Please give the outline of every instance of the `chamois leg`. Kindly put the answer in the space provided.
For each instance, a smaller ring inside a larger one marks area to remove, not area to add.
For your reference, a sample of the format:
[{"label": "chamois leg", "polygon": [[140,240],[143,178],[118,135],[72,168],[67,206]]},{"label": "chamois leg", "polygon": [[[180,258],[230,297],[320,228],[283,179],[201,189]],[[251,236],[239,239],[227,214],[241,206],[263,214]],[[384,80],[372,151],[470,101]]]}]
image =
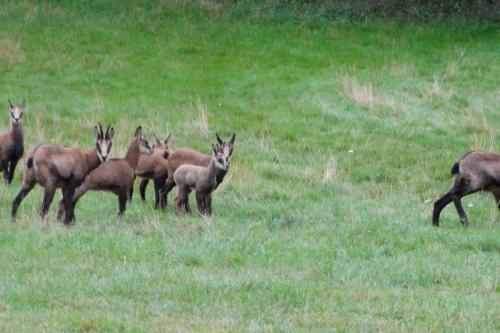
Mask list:
[{"label": "chamois leg", "polygon": [[495,199],[495,202],[499,210],[500,210],[500,194],[496,194],[494,195]]},{"label": "chamois leg", "polygon": [[188,200],[188,188],[184,186],[179,186],[179,192],[174,202],[174,211],[176,215],[179,215],[183,206],[185,209],[185,202],[189,201]]},{"label": "chamois leg", "polygon": [[165,185],[160,191],[160,208],[163,209],[166,207],[167,203],[167,198],[168,194],[176,185],[174,180],[173,179],[173,175],[171,178],[170,174],[166,181]]},{"label": "chamois leg", "polygon": [[453,197],[453,201],[457,212],[460,218],[460,220],[463,226],[468,226],[468,218],[463,208],[461,201],[461,197],[457,195],[454,195]]},{"label": "chamois leg", "polygon": [[10,185],[13,179],[16,166],[17,166],[18,160],[14,160],[9,163],[8,169],[7,184],[9,184]]},{"label": "chamois leg", "polygon": [[118,196],[119,209],[118,213],[118,217],[122,217],[126,209],[127,197],[127,192],[126,190],[125,194],[120,193]]},{"label": "chamois leg", "polygon": [[441,211],[450,203],[453,201],[452,195],[452,190],[451,190],[443,196],[434,203],[434,206],[432,220],[432,225],[438,227],[439,225],[439,219]]},{"label": "chamois leg", "polygon": [[206,211],[205,206],[205,194],[201,192],[197,191],[196,190],[195,194],[197,205],[198,211],[201,215],[205,215]]},{"label": "chamois leg", "polygon": [[165,177],[159,177],[154,179],[154,183],[155,199],[155,204],[154,208],[157,209],[161,208],[160,207],[160,191],[161,189],[164,185],[166,180]]},{"label": "chamois leg", "polygon": [[207,193],[205,197],[205,207],[207,215],[211,215],[212,211],[212,193]]},{"label": "chamois leg", "polygon": [[140,195],[142,200],[145,201],[146,199],[146,189],[148,185],[149,180],[145,178],[144,177],[141,181],[139,189],[140,189]]},{"label": "chamois leg", "polygon": [[[75,191],[75,186],[73,183],[69,183],[63,190],[63,199],[60,201],[65,203],[63,205],[64,209],[64,213],[65,217],[64,220],[64,224],[68,225],[69,224],[74,220],[74,211],[73,198]],[[59,215],[59,211],[58,209],[58,213]]]},{"label": "chamois leg", "polygon": [[8,184],[9,170],[9,162],[7,161],[2,161],[0,164],[0,168],[3,172],[4,183],[7,184]]},{"label": "chamois leg", "polygon": [[58,205],[58,209],[57,209],[55,217],[57,221],[59,221],[63,218],[65,210],[64,198],[63,198],[59,201]]},{"label": "chamois leg", "polygon": [[129,190],[128,193],[128,201],[131,202],[132,202],[133,195],[134,189],[134,185],[136,177],[135,174],[133,180],[132,185]]},{"label": "chamois leg", "polygon": [[54,197],[55,191],[56,189],[54,185],[50,184],[45,187],[44,197],[43,200],[40,212],[40,216],[43,224],[45,221],[45,219],[51,204]]},{"label": "chamois leg", "polygon": [[30,182],[32,183],[23,183],[23,184],[19,192],[13,202],[12,207],[12,219],[15,220],[18,208],[21,203],[26,196],[34,187],[36,183],[34,182]]}]

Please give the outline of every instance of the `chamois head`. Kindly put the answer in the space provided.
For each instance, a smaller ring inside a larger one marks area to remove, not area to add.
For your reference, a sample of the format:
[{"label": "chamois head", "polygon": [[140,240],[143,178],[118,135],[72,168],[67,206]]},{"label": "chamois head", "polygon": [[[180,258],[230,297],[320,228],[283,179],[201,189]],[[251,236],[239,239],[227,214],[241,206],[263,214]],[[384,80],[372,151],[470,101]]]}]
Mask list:
[{"label": "chamois head", "polygon": [[229,160],[231,156],[232,155],[234,146],[235,138],[235,134],[233,134],[228,142],[224,142],[216,132],[216,137],[221,150],[222,150]]},{"label": "chamois head", "polygon": [[109,124],[107,128],[106,133],[103,133],[102,124],[98,123],[99,128],[96,126],[94,129],[94,134],[96,141],[97,154],[101,162],[105,162],[110,153],[112,145],[112,139],[114,135],[114,128]]},{"label": "chamois head", "polygon": [[216,168],[223,170],[228,170],[230,165],[229,160],[229,156],[224,153],[223,147],[219,144],[215,145],[215,147],[212,143],[212,159],[215,164]]},{"label": "chamois head", "polygon": [[8,100],[9,104],[9,108],[11,119],[14,124],[17,124],[21,122],[21,120],[23,113],[25,109],[26,102],[27,101],[23,100],[22,104],[18,106],[14,106],[10,100],[11,99]]},{"label": "chamois head", "polygon": [[153,149],[149,144],[145,136],[142,131],[142,127],[140,126],[136,129],[135,134],[135,141],[136,139],[139,145],[139,150],[140,154],[142,154],[149,155],[153,153]]},{"label": "chamois head", "polygon": [[168,148],[168,143],[170,139],[171,135],[171,133],[169,133],[169,134],[164,141],[161,141],[154,133],[155,143],[153,144],[153,148],[156,149],[160,149],[164,151],[163,153],[163,157],[167,159],[171,152],[169,146]]}]

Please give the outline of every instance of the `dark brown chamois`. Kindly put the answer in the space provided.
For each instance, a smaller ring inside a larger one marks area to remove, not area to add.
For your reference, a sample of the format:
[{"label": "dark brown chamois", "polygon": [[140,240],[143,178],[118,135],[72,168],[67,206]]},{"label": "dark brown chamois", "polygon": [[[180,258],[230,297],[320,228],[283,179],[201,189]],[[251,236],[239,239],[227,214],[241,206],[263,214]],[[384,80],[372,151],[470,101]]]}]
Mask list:
[{"label": "dark brown chamois", "polygon": [[468,226],[468,218],[462,206],[461,201],[463,197],[479,191],[484,191],[491,192],[499,209],[500,209],[500,155],[495,153],[483,151],[473,151],[464,155],[458,162],[454,164],[451,170],[453,181],[451,188],[447,193],[434,203],[432,222],[434,226],[439,226],[439,220],[440,214],[444,207],[453,202],[461,221],[462,225]]},{"label": "dark brown chamois", "polygon": [[146,138],[142,133],[142,128],[138,127],[135,132],[135,136],[130,145],[127,153],[125,157],[121,159],[111,159],[104,163],[87,175],[84,182],[76,189],[73,199],[74,205],[88,190],[97,191],[104,191],[111,192],[118,196],[119,210],[117,215],[122,216],[126,208],[126,204],[130,189],[133,185],[134,179],[135,169],[138,163],[140,154],[151,154],[154,150],[150,147]]},{"label": "dark brown chamois", "polygon": [[[155,136],[155,144],[153,144],[154,153],[150,155],[141,155],[137,166],[135,172],[136,177],[142,178],[140,185],[140,194],[143,201],[145,200],[145,192],[149,179],[152,179],[154,184],[155,200],[155,209],[159,209],[160,190],[164,185],[168,175],[168,158],[171,152],[168,144],[171,134],[169,134],[165,140],[161,140]],[[130,201],[132,198],[133,188],[131,188],[129,199]]]},{"label": "dark brown chamois", "polygon": [[221,146],[218,143],[217,146],[212,145],[212,155],[208,166],[206,167],[196,165],[186,164],[181,165],[174,173],[174,180],[179,189],[179,193],[175,201],[175,213],[178,214],[183,206],[186,211],[190,211],[188,203],[188,197],[190,192],[194,189],[199,213],[203,215],[210,215],[212,211],[211,202],[211,195],[217,186],[217,173],[219,170],[227,172],[229,168],[229,156],[225,154]]},{"label": "dark brown chamois", "polygon": [[25,109],[25,99],[20,106],[14,106],[8,99],[11,122],[11,129],[8,131],[0,135],[0,172],[3,172],[3,177],[6,184],[10,185],[12,181],[17,164],[23,155],[24,151],[24,132],[21,123],[21,119]]},{"label": "dark brown chamois", "polygon": [[[207,167],[212,159],[211,156],[188,148],[176,149],[168,158],[168,177],[164,186],[160,191],[160,204],[162,209],[166,206],[168,193],[176,186],[173,176],[178,167],[185,164],[197,165]],[[235,134],[233,134],[228,142],[225,142],[216,134],[217,141],[223,152],[228,158],[228,163],[232,155],[235,139]],[[216,188],[221,184],[228,170],[217,169],[216,182],[217,180]],[[210,203],[211,199],[211,195],[210,194],[206,200]],[[189,205],[185,209],[190,210]]]},{"label": "dark brown chamois", "polygon": [[44,196],[40,214],[43,223],[57,188],[62,188],[63,197],[62,201],[66,203],[65,208],[65,218],[64,223],[68,224],[72,221],[74,207],[72,204],[72,200],[75,189],[84,181],[86,175],[100,164],[105,161],[111,150],[114,129],[109,125],[105,134],[103,134],[102,126],[99,123],[99,129],[94,128],[94,134],[96,142],[96,148],[88,151],[84,151],[80,149],[47,144],[41,144],[36,147],[29,153],[28,158],[24,167],[24,177],[22,186],[12,205],[12,216],[15,220],[17,210],[21,202],[37,183],[41,185],[44,189]]}]

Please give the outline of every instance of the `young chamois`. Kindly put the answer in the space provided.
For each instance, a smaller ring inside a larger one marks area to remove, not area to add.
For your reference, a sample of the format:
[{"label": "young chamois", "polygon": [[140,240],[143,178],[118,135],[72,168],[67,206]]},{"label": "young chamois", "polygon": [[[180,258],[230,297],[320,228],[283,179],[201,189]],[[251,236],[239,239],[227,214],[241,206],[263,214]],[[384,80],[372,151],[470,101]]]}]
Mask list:
[{"label": "young chamois", "polygon": [[453,179],[453,183],[449,191],[434,203],[432,222],[435,227],[439,226],[439,216],[444,207],[453,201],[461,222],[463,226],[468,226],[468,218],[461,204],[461,199],[465,196],[480,191],[484,191],[491,192],[499,209],[500,209],[500,155],[495,153],[480,151],[473,151],[466,154],[457,162],[452,167],[451,172]]},{"label": "young chamois", "polygon": [[25,99],[20,106],[14,106],[9,99],[8,101],[11,120],[11,130],[0,135],[0,172],[3,172],[3,177],[6,184],[10,185],[12,181],[17,163],[24,153],[24,132],[21,124],[21,120],[25,107]]},{"label": "young chamois", "polygon": [[134,138],[131,143],[125,157],[121,159],[110,159],[88,174],[84,181],[76,190],[73,199],[73,205],[89,190],[98,191],[106,191],[111,192],[118,196],[119,210],[117,215],[122,216],[126,208],[126,204],[130,189],[133,185],[135,172],[139,159],[140,154],[152,154],[153,150],[150,146],[146,138],[142,132],[142,128],[138,127],[135,132]]},{"label": "young chamois", "polygon": [[99,124],[99,129],[95,126],[94,131],[96,146],[93,150],[86,151],[76,148],[65,147],[48,144],[41,144],[36,147],[29,153],[28,158],[24,167],[24,178],[22,186],[12,205],[12,218],[15,219],[17,210],[21,202],[37,183],[43,187],[45,192],[40,214],[43,223],[57,188],[62,188],[63,200],[65,204],[66,213],[64,223],[69,224],[73,216],[73,209],[72,200],[75,189],[84,181],[86,175],[107,159],[111,149],[114,129],[109,125],[104,135],[101,124]]},{"label": "young chamois", "polygon": [[[188,164],[207,167],[212,159],[211,156],[188,148],[176,149],[168,158],[168,177],[164,187],[160,191],[160,204],[162,209],[166,206],[168,193],[176,186],[173,176],[175,172],[181,165]],[[228,142],[224,142],[216,132],[217,143],[228,158],[228,164],[232,155],[235,141],[235,134],[233,134]],[[219,186],[227,172],[227,170],[217,169],[216,178],[216,188]],[[208,195],[207,201],[210,203],[211,199],[211,195]],[[186,208],[189,212],[189,203]]]},{"label": "young chamois", "polygon": [[217,180],[217,173],[219,170],[227,172],[229,168],[229,156],[224,153],[222,146],[218,144],[216,146],[212,145],[212,155],[208,167],[188,164],[181,165],[175,172],[173,176],[175,182],[179,188],[179,192],[175,202],[175,212],[178,216],[182,207],[189,213],[188,199],[189,193],[194,189],[199,213],[203,215],[210,215],[212,210],[211,203],[211,195],[218,185]]},{"label": "young chamois", "polygon": [[[140,185],[140,193],[142,200],[145,200],[145,194],[146,188],[150,179],[153,180],[155,196],[155,209],[159,208],[160,193],[159,192],[164,185],[168,175],[168,159],[170,152],[168,145],[171,135],[170,133],[164,141],[162,141],[155,136],[155,144],[153,144],[153,154],[149,155],[141,155],[135,171],[135,175],[142,178]],[[132,200],[133,188],[132,186],[129,196],[129,200]]]}]

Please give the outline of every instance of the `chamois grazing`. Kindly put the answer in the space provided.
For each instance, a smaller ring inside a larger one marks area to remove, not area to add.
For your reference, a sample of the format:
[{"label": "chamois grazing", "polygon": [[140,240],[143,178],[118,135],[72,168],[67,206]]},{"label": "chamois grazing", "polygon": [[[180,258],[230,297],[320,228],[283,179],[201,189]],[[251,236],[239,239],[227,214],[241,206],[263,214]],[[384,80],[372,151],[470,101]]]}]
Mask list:
[{"label": "chamois grazing", "polygon": [[153,150],[150,146],[146,138],[142,132],[142,128],[138,127],[135,132],[134,138],[131,143],[125,157],[120,159],[111,159],[104,163],[87,175],[84,182],[76,189],[73,199],[73,205],[89,190],[98,191],[106,191],[114,193],[118,196],[119,209],[118,216],[122,216],[126,208],[126,204],[129,193],[134,181],[135,172],[139,159],[140,154],[152,154]]},{"label": "chamois grazing", "polygon": [[24,167],[24,179],[20,190],[13,202],[12,209],[12,218],[15,219],[17,210],[21,202],[37,183],[41,185],[45,191],[40,214],[43,223],[57,188],[62,188],[63,200],[65,204],[65,218],[64,223],[68,224],[72,221],[74,207],[72,204],[72,200],[75,190],[84,180],[86,175],[107,159],[111,149],[114,130],[109,124],[105,134],[99,122],[99,129],[95,126],[94,133],[96,144],[96,148],[88,151],[84,151],[80,149],[48,144],[41,144],[37,146],[29,153],[28,158]]},{"label": "chamois grazing", "polygon": [[190,192],[194,189],[199,213],[203,215],[207,214],[210,215],[212,211],[211,202],[211,195],[217,186],[217,174],[218,170],[227,172],[229,168],[229,156],[225,154],[222,146],[218,144],[216,146],[212,145],[212,154],[210,162],[207,167],[187,164],[181,165],[175,172],[173,176],[175,182],[179,188],[179,192],[175,202],[175,213],[179,214],[182,207],[188,212],[190,211],[188,203],[188,197]]},{"label": "chamois grazing", "polygon": [[22,104],[18,106],[14,106],[8,99],[11,122],[11,130],[8,131],[0,135],[0,171],[3,172],[3,177],[6,184],[10,185],[13,178],[15,169],[19,160],[22,156],[24,152],[24,132],[21,124],[21,120],[25,107],[26,102],[23,100]]},{"label": "chamois grazing", "polygon": [[444,207],[453,201],[461,222],[463,226],[468,226],[468,218],[461,204],[461,199],[465,196],[480,191],[484,191],[491,192],[499,209],[500,209],[500,155],[495,153],[483,151],[473,151],[466,154],[457,162],[453,166],[451,170],[453,181],[451,188],[445,195],[435,202],[434,206],[432,222],[435,227],[439,226],[439,216]]},{"label": "chamois grazing", "polygon": [[[211,156],[188,148],[181,148],[176,150],[168,157],[168,177],[164,186],[160,191],[160,204],[162,209],[166,206],[168,193],[176,186],[173,176],[175,172],[181,165],[188,164],[206,167],[208,166],[212,158]],[[217,143],[227,157],[229,162],[233,152],[235,138],[235,134],[233,134],[228,142],[224,142],[216,132]],[[217,169],[216,176],[216,189],[223,180],[228,170]],[[211,194],[209,194],[207,200],[210,205],[211,198]],[[188,203],[186,209],[190,210]]]},{"label": "chamois grazing", "polygon": [[[155,144],[153,144],[153,154],[149,155],[141,155],[135,171],[135,175],[142,178],[140,185],[140,191],[141,199],[145,201],[145,194],[146,188],[150,179],[153,180],[155,196],[155,209],[159,209],[160,190],[164,185],[168,175],[168,157],[171,152],[168,146],[168,144],[171,134],[169,134],[166,139],[162,141],[155,134]],[[132,198],[133,188],[132,186],[129,196],[130,201]]]}]

